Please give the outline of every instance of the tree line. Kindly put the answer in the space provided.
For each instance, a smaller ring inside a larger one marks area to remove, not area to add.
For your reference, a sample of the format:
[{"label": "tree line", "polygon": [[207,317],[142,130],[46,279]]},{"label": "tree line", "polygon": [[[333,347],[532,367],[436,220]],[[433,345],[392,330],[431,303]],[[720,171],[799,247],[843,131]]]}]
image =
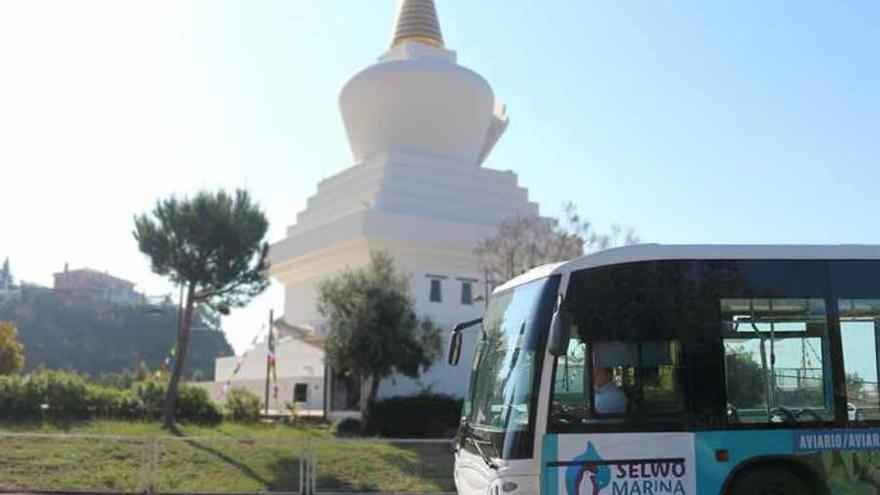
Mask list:
[{"label": "tree line", "polygon": [[[178,319],[170,379],[165,390],[162,421],[171,428],[175,421],[175,405],[181,380],[185,375],[193,339],[193,323],[200,310],[207,308],[213,313],[226,314],[233,308],[243,306],[267,288],[268,220],[260,207],[245,190],[237,190],[233,193],[203,191],[190,198],[173,196],[158,201],[151,212],[135,216],[133,234],[139,249],[149,260],[153,271],[183,289],[184,303]],[[400,273],[388,253],[372,252],[368,267],[347,270],[318,286],[318,309],[329,328],[325,356],[336,373],[366,378],[370,384],[365,408],[374,403],[382,380],[396,373],[416,378],[431,366],[439,355],[443,331],[429,319],[416,315],[406,274]],[[638,238],[632,229],[615,226],[607,233],[600,233],[568,203],[561,218],[517,217],[501,224],[496,233],[477,246],[475,254],[488,280],[501,282],[541,264],[568,259],[599,249],[637,242]],[[7,373],[19,371],[14,350],[10,353],[0,348],[0,363],[9,362]],[[14,341],[7,327],[1,327],[0,342]]]}]

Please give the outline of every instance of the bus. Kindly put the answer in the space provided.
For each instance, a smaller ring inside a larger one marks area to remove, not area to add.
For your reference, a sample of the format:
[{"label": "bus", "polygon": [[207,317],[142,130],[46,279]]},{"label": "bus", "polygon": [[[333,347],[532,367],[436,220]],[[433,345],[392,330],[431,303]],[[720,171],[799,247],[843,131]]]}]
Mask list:
[{"label": "bus", "polygon": [[703,246],[639,245],[613,249],[534,269],[494,289],[482,318],[455,326],[447,348],[449,365],[459,364],[465,339],[472,339],[471,373],[455,449],[455,483],[459,494],[676,495],[763,495],[880,494],[880,395],[877,388],[880,351],[880,246]]}]

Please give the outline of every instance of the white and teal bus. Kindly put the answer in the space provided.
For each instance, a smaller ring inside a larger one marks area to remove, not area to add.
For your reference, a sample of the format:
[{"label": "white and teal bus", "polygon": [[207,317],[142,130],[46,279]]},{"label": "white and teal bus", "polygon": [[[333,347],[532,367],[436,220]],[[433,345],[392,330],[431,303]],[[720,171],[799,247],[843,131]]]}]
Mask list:
[{"label": "white and teal bus", "polygon": [[456,450],[455,477],[459,494],[665,495],[670,494],[731,495],[880,494],[880,396],[877,385],[880,338],[880,246],[677,246],[641,245],[610,250],[531,270],[494,290],[483,318],[456,326],[450,339],[449,364],[458,364],[463,338],[474,332],[478,337]]}]

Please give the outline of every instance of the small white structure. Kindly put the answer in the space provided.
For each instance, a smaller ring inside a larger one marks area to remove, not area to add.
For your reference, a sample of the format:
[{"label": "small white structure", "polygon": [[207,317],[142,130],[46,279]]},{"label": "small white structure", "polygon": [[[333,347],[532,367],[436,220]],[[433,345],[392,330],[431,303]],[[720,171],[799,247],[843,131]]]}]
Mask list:
[{"label": "small white structure", "polygon": [[[269,395],[269,410],[275,412],[285,412],[290,404],[295,406],[299,414],[315,416],[324,414],[325,389],[324,378],[324,353],[322,343],[307,332],[286,325],[281,321],[276,321],[277,340],[276,347],[277,396],[274,390],[275,384],[270,384]],[[265,340],[254,345],[244,357],[240,371],[233,373],[239,359],[234,356],[219,358],[215,361],[215,382],[198,384],[206,387],[214,400],[223,401],[226,381],[232,378],[229,389],[240,388],[248,390],[263,398],[266,392],[268,342]]]},{"label": "small white structure", "polygon": [[[537,215],[539,205],[529,201],[527,190],[519,186],[514,172],[489,169],[482,166],[509,123],[504,105],[497,101],[489,84],[478,74],[456,63],[456,53],[445,48],[433,0],[402,0],[391,47],[378,61],[355,74],[341,89],[340,104],[355,164],[322,182],[284,238],[270,247],[271,275],[285,286],[284,325],[295,328],[319,343],[327,332],[316,309],[316,285],[346,268],[366,266],[371,249],[390,252],[398,269],[410,276],[410,285],[417,312],[446,327],[480,316],[484,306],[478,297],[487,291],[473,249],[494,232],[498,224],[517,215]],[[380,396],[407,395],[426,390],[460,396],[465,392],[468,369],[448,367],[440,361],[417,381],[396,377],[381,384]],[[351,408],[360,400],[361,387],[329,376],[325,393],[331,414]],[[295,358],[314,364],[323,354],[318,345],[298,348]],[[284,363],[286,356],[279,354],[279,367],[300,365]],[[258,366],[253,371],[266,375]]]}]

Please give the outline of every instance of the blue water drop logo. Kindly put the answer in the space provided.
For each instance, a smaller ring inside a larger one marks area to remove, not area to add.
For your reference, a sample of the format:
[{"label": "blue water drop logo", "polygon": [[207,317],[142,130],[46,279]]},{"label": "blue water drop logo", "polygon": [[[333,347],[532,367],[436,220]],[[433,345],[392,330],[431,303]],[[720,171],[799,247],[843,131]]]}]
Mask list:
[{"label": "blue water drop logo", "polygon": [[[566,488],[568,495],[600,495],[602,490],[611,484],[611,470],[607,464],[600,464],[603,460],[592,442],[588,442],[586,450],[581,454],[573,459],[577,464],[569,466],[566,470],[565,475]],[[580,494],[580,488],[586,478],[592,488],[592,493]]]}]

